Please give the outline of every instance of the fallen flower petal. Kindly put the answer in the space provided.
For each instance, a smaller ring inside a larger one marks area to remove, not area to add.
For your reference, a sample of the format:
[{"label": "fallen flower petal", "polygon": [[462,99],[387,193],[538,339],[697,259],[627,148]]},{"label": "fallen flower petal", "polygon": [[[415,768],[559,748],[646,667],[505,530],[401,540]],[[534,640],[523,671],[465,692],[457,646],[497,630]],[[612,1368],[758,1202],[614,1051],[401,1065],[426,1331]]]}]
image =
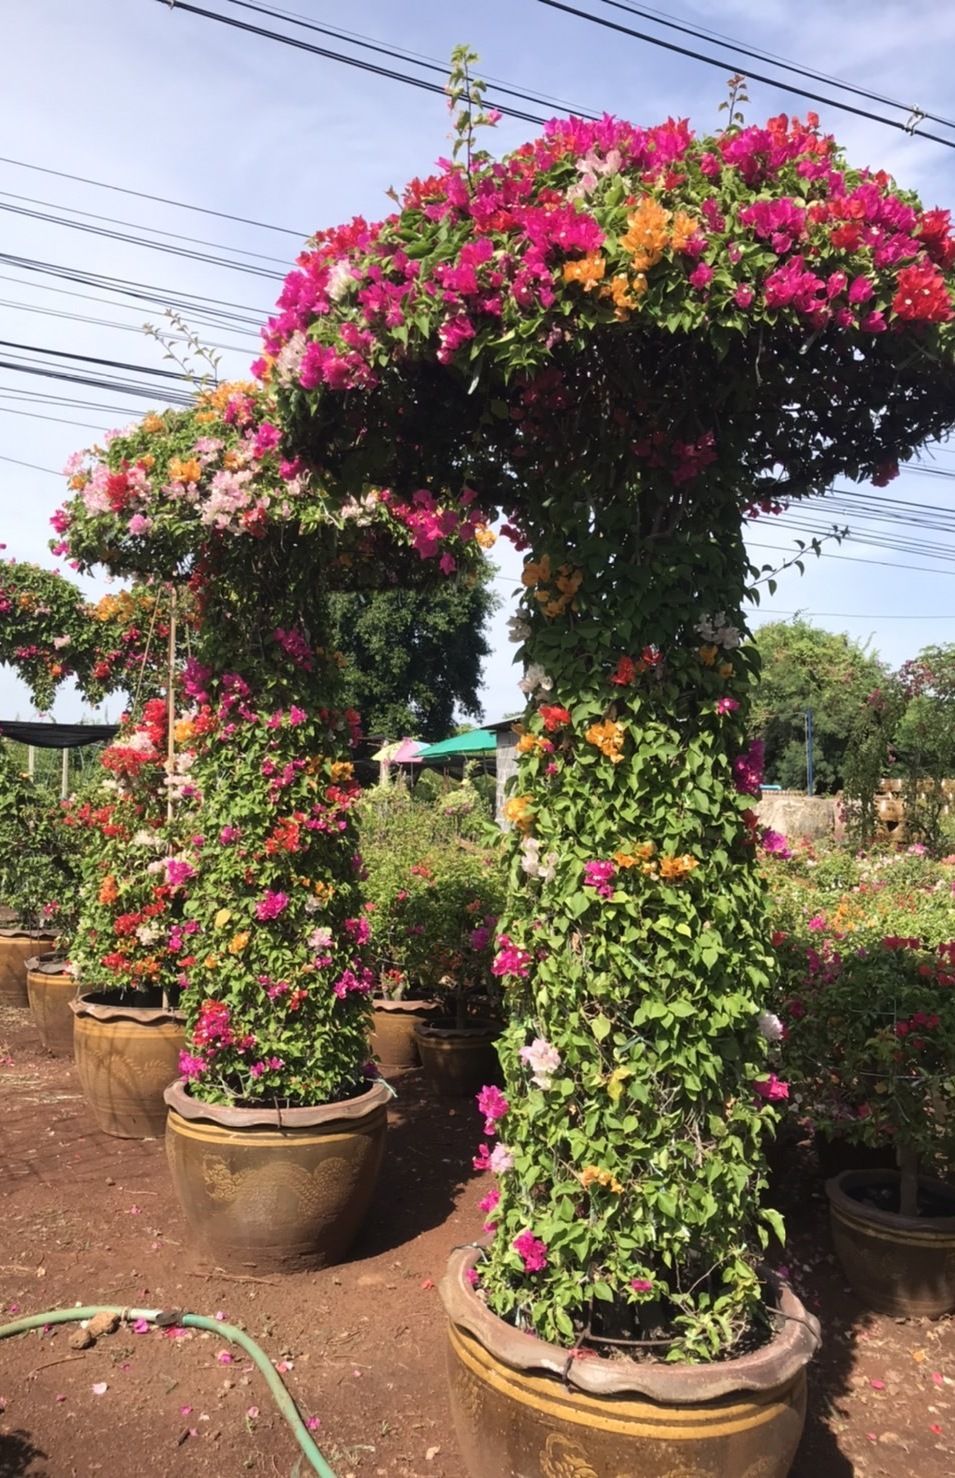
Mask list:
[{"label": "fallen flower petal", "polygon": [[306,1425],[309,1430],[317,1430],[321,1425],[321,1419],[316,1416],[310,1416],[306,1421]]},{"label": "fallen flower petal", "polygon": [[93,1394],[100,1397],[108,1391],[108,1386],[107,1382],[97,1382],[92,1385],[91,1389]]}]

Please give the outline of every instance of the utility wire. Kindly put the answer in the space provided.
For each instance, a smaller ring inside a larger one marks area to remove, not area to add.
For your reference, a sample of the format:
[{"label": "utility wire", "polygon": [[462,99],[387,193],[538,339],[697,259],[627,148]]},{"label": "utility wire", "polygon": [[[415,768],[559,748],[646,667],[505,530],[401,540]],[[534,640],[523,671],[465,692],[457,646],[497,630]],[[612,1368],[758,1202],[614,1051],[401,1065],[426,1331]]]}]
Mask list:
[{"label": "utility wire", "polygon": [[133,223],[60,203],[56,203],[0,189],[0,197],[56,211],[64,211],[96,221],[142,231],[195,245],[205,246],[271,263],[287,269],[287,260],[239,247],[212,241],[137,223]]},{"label": "utility wire", "polygon": [[0,155],[1,163],[116,192],[158,203],[294,237],[299,240],[305,240],[309,233],[262,222],[232,214],[156,195],[12,158]]},{"label": "utility wire", "polygon": [[[262,38],[276,41],[301,51],[344,64],[370,74],[401,82],[433,94],[446,96],[445,86],[322,47],[296,37],[259,27],[233,17],[214,12],[177,0],[170,7],[169,0],[157,0],[172,11],[192,14]],[[539,125],[548,121],[544,117],[514,108],[503,102],[487,97],[484,105],[510,117]]]},{"label": "utility wire", "polygon": [[[113,329],[143,336],[145,330],[141,324],[123,323],[117,320],[77,314],[26,303],[21,300],[0,298],[0,307],[93,326]],[[234,344],[227,344],[214,341],[205,341],[203,346],[244,355],[248,352],[247,347]],[[181,343],[189,343],[185,335],[170,332],[166,337],[168,342]]]},{"label": "utility wire", "polygon": [[73,270],[68,267],[0,252],[0,263],[87,286],[93,286],[141,301],[151,302],[161,307],[168,306],[187,312],[194,306],[214,311],[219,318],[239,321],[257,329],[268,315],[266,311],[231,302],[180,291],[176,293],[164,288],[98,273]]},{"label": "utility wire", "polygon": [[286,274],[262,267],[233,261],[223,256],[218,256],[165,242],[149,240],[129,233],[112,230],[104,226],[50,214],[0,200],[0,210],[27,219],[69,228],[100,238],[113,240],[142,247],[186,260],[228,269],[267,280],[283,281]]},{"label": "utility wire", "polygon": [[915,117],[928,120],[955,130],[955,121],[858,86],[835,76],[804,67],[780,56],[750,47],[736,39],[710,30],[681,24],[665,12],[642,8],[619,0],[598,0],[605,5],[698,40],[706,39],[727,45],[742,55],[782,67],[793,74],[834,86],[853,95],[902,111],[910,118]]},{"label": "utility wire", "polygon": [[60,478],[63,474],[53,469],[2,454],[0,454],[0,460],[9,463],[19,466],[46,473]]},{"label": "utility wire", "polygon": [[0,414],[8,414],[21,416],[26,418],[78,427],[96,432],[105,432],[108,428],[102,426],[68,420],[63,418],[4,407],[0,406]]},{"label": "utility wire", "polygon": [[[734,59],[715,58],[678,44],[566,4],[563,0],[536,0],[541,4],[601,27],[724,71],[740,71],[741,67]],[[748,80],[760,82],[780,90],[866,119],[908,134],[914,133],[915,124],[888,118],[870,111],[745,68]],[[949,149],[955,149],[955,141],[919,129],[918,138],[938,143]]]},{"label": "utility wire", "polygon": [[[6,274],[0,274],[0,281],[10,282],[20,286],[91,302],[101,303],[120,311],[134,312],[138,310],[138,305],[120,303],[111,298],[79,292],[74,289],[58,288],[46,283],[34,282]],[[224,324],[204,315],[211,312],[215,309],[201,310],[192,307],[190,311],[190,321],[205,326],[219,328],[225,327],[238,335],[258,340],[260,333],[250,328],[245,330],[237,324]],[[32,309],[32,305],[22,303],[20,306]],[[48,312],[53,311],[36,308],[36,312]],[[137,325],[134,330],[141,332],[143,326]]]},{"label": "utility wire", "polygon": [[77,360],[110,368],[119,369],[181,381],[191,381],[192,377],[181,371],[174,371],[96,357],[70,351],[59,350],[0,339],[0,347],[8,349],[21,350],[34,354],[40,354],[58,358]]},{"label": "utility wire", "polygon": [[[447,79],[448,64],[375,41],[368,37],[319,24],[296,13],[255,3],[250,0],[224,0],[224,3],[277,20],[283,20],[305,30],[345,42],[376,54],[386,56],[438,74]],[[554,106],[580,117],[595,120],[601,115],[580,109],[569,103],[540,94],[525,91],[489,77],[484,80],[500,94],[547,107]],[[347,57],[334,57],[347,62]]]}]

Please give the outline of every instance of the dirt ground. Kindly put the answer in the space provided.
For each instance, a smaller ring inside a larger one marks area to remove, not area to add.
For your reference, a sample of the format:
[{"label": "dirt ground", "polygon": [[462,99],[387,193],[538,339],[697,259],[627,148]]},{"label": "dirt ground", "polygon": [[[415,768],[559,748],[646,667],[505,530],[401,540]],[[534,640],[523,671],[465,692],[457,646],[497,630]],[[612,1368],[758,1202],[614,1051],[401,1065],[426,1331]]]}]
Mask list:
[{"label": "dirt ground", "polygon": [[[475,1109],[429,1098],[417,1072],[401,1078],[376,1203],[348,1262],[313,1274],[258,1277],[209,1265],[190,1244],[169,1184],[161,1142],[112,1140],[91,1128],[72,1065],[43,1054],[25,1012],[0,1012],[0,1319],[82,1303],[185,1309],[242,1324],[279,1366],[304,1416],[319,1419],[314,1436],[339,1478],[464,1478],[449,1421],[444,1374],[443,1319],[436,1288],[450,1248],[479,1234],[481,1187],[469,1164],[481,1126]],[[257,1370],[234,1348],[210,1334],[119,1331],[81,1352],[69,1348],[70,1326],[0,1342],[0,1478],[132,1478],[242,1478],[243,1474],[304,1478],[308,1471]],[[810,1371],[810,1416],[792,1478],[950,1477],[955,1471],[955,1326],[952,1321],[900,1321],[864,1314],[849,1295],[831,1256],[821,1185],[806,1151],[795,1153],[776,1194],[791,1227],[784,1259],[796,1288],[824,1322],[825,1347]]]}]

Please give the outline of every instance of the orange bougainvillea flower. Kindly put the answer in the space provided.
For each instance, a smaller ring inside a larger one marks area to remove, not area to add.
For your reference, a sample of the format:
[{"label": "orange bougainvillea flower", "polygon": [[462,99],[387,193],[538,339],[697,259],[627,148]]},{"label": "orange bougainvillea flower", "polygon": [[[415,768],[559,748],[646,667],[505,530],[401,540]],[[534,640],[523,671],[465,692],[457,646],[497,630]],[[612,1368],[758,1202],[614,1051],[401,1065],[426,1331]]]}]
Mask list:
[{"label": "orange bougainvillea flower", "polygon": [[548,583],[551,578],[550,557],[546,554],[537,561],[530,560],[526,563],[522,572],[522,582],[524,586],[529,588]]},{"label": "orange bougainvillea flower", "polygon": [[579,1178],[583,1187],[587,1189],[594,1184],[598,1184],[609,1189],[618,1195],[623,1192],[624,1187],[609,1170],[588,1164],[581,1173]]},{"label": "orange bougainvillea flower", "polygon": [[610,719],[590,725],[584,737],[614,763],[620,763],[624,757],[622,751],[625,735],[624,726],[618,722]]},{"label": "orange bougainvillea flower", "polygon": [[228,945],[228,950],[230,954],[237,955],[243,951],[248,945],[250,936],[247,931],[240,931],[233,936]]},{"label": "orange bougainvillea flower", "polygon": [[719,649],[713,644],[705,644],[698,649],[698,656],[701,662],[706,666],[711,667],[715,664]]},{"label": "orange bougainvillea flower", "polygon": [[594,252],[580,259],[566,262],[563,268],[563,277],[566,282],[577,282],[582,286],[585,292],[590,292],[598,285],[604,276],[605,266],[605,260],[601,254]]},{"label": "orange bougainvillea flower", "polygon": [[665,856],[660,858],[658,864],[660,876],[669,880],[679,881],[700,865],[698,860],[688,853],[680,856]]},{"label": "orange bougainvillea flower", "polygon": [[99,902],[106,905],[111,904],[116,901],[119,895],[119,891],[115,877],[110,873],[103,881],[100,887],[98,895]]},{"label": "orange bougainvillea flower", "polygon": [[154,412],[149,412],[143,419],[141,425],[141,429],[147,433],[152,434],[163,429],[164,423],[162,417]]},{"label": "orange bougainvillea flower", "polygon": [[486,525],[478,525],[475,530],[475,538],[480,547],[487,549],[493,548],[497,541],[497,535]]},{"label": "orange bougainvillea flower", "polygon": [[512,796],[506,803],[504,809],[505,819],[522,831],[528,831],[533,821],[533,813],[531,807],[531,797],[524,795]]},{"label": "orange bougainvillea flower", "polygon": [[169,464],[169,475],[171,480],[185,483],[198,482],[201,477],[202,471],[201,465],[197,458],[183,459],[172,457]]},{"label": "orange bougainvillea flower", "polygon": [[332,781],[336,783],[351,779],[353,774],[353,764],[348,761],[334,761],[330,767],[330,776]]},{"label": "orange bougainvillea flower", "polygon": [[670,233],[670,245],[675,252],[684,252],[689,244],[697,233],[699,223],[688,213],[679,209],[674,215]]},{"label": "orange bougainvillea flower", "polygon": [[659,202],[646,196],[628,217],[628,230],[619,242],[633,258],[633,266],[636,271],[644,272],[659,261],[669,239],[668,231],[671,215]]}]

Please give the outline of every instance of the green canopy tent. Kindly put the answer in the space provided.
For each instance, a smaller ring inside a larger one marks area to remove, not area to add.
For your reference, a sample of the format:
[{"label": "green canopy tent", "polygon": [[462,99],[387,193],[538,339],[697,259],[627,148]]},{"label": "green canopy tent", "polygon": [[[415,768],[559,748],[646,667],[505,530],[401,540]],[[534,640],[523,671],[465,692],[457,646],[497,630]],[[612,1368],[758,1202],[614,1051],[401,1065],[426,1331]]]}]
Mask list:
[{"label": "green canopy tent", "polygon": [[496,750],[496,735],[488,730],[472,730],[449,738],[419,750],[418,759],[425,764],[482,755]]}]

